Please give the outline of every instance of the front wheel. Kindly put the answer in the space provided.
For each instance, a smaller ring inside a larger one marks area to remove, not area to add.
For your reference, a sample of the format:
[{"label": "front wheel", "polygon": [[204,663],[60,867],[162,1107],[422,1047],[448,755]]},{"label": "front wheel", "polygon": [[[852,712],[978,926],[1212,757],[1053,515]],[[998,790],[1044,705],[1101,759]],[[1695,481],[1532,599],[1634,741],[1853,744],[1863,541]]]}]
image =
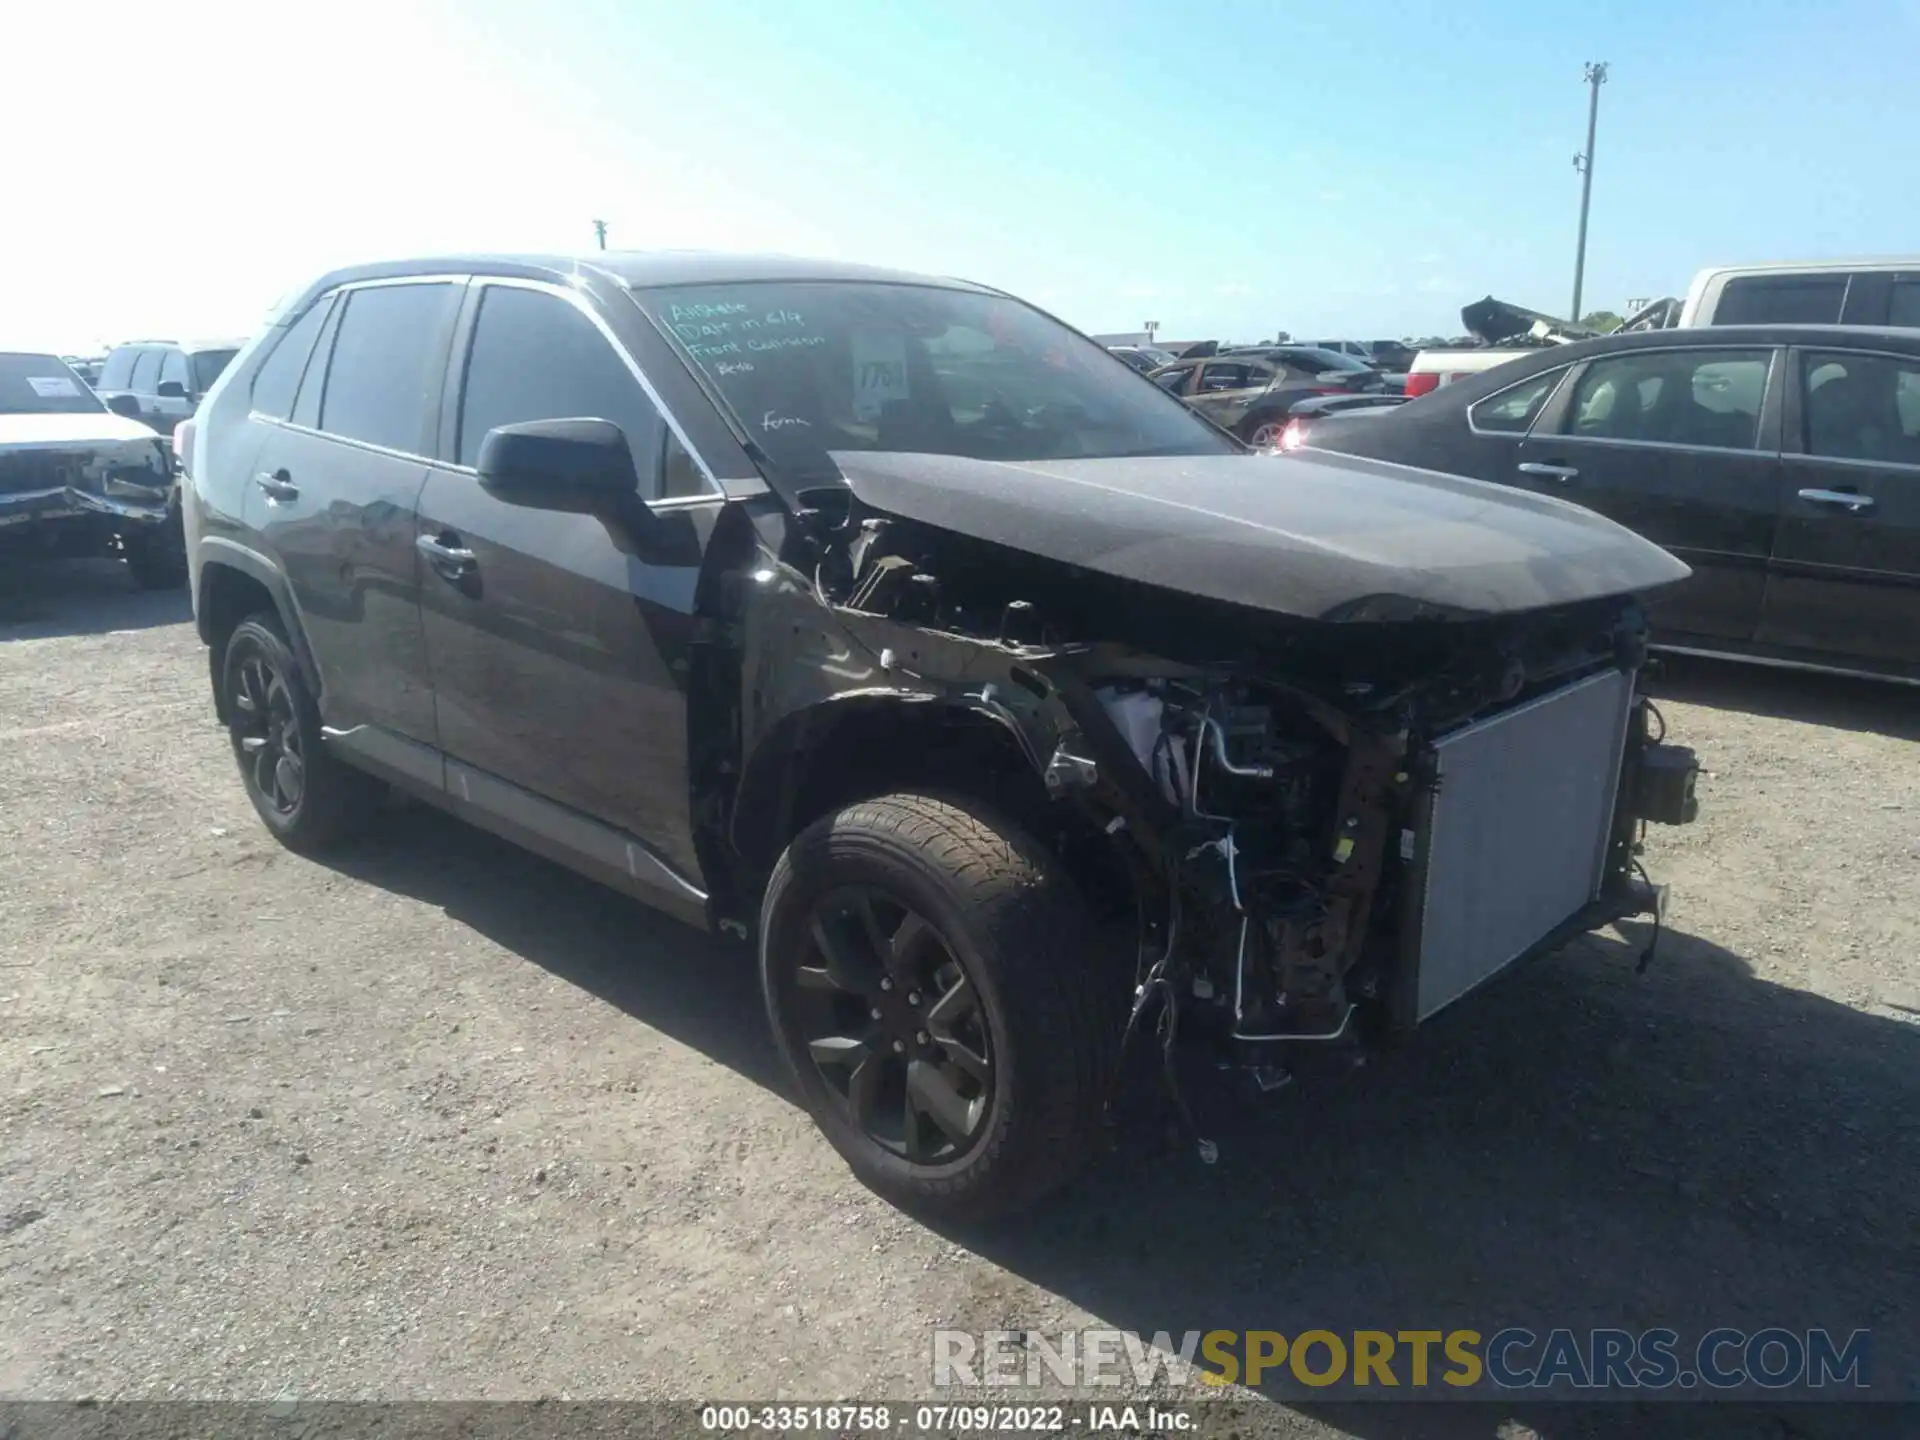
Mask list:
[{"label": "front wheel", "polygon": [[1020,829],[968,801],[895,793],[857,804],[812,824],[795,839],[775,866],[762,907],[760,954],[763,987],[775,1038],[816,1123],[865,1184],[904,1207],[957,1220],[985,1220],[1025,1207],[1068,1181],[1093,1154],[1125,1002],[1101,977],[1088,913],[1056,858]]}]

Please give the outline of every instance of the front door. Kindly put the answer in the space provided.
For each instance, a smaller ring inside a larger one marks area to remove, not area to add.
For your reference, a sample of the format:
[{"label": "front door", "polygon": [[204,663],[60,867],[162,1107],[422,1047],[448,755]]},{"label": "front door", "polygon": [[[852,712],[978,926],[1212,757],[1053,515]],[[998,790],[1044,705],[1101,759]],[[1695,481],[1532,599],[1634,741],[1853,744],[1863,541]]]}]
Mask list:
[{"label": "front door", "polygon": [[1774,534],[1781,475],[1778,447],[1778,382],[1772,378],[1774,352],[1768,348],[1698,348],[1635,350],[1590,361],[1553,399],[1519,449],[1513,483],[1593,509],[1674,553],[1694,570],[1692,577],[1648,597],[1648,612],[1657,640],[1696,637],[1750,642],[1758,628]]},{"label": "front door", "polygon": [[1759,638],[1768,644],[1823,652],[1821,657],[1844,667],[1848,659],[1920,667],[1920,357],[1802,350],[1792,355],[1781,522],[1773,576],[1767,590]]},{"label": "front door", "polygon": [[[450,792],[533,839],[622,869],[643,888],[670,889],[651,862],[656,858],[697,886],[701,870],[692,842],[686,696],[701,555],[720,506],[719,496],[661,497],[665,458],[668,431],[626,355],[575,300],[538,284],[476,281],[461,332],[468,337],[452,371],[463,378],[443,451],[422,494],[417,535],[427,567],[423,614]],[[552,418],[600,418],[621,426],[633,450],[642,490],[658,523],[650,544],[619,519],[509,505],[481,489],[475,468],[485,433],[497,426]],[[679,546],[657,544],[662,534],[678,535]]]},{"label": "front door", "polygon": [[435,784],[429,753],[435,738],[432,696],[420,619],[420,569],[415,548],[415,507],[426,475],[441,373],[461,286],[445,282],[376,285],[351,289],[332,306],[286,422],[269,424],[254,460],[242,515],[280,564],[320,671],[322,720],[346,744]]}]

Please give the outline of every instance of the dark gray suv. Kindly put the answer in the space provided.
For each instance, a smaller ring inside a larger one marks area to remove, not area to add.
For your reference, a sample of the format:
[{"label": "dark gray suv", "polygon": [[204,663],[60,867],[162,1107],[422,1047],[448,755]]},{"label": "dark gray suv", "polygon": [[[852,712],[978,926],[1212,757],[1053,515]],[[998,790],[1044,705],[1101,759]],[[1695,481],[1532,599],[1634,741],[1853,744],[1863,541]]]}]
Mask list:
[{"label": "dark gray suv", "polygon": [[180,435],[196,617],[242,782],[267,828],[300,850],[345,842],[391,783],[698,925],[755,940],[771,1031],[805,1105],[859,1175],[900,1202],[965,1218],[1010,1211],[1062,1184],[1094,1151],[1128,1051],[1171,1084],[1178,1035],[1272,1086],[1298,1054],[1333,1055],[1416,1025],[1510,963],[1659,900],[1634,859],[1641,821],[1691,819],[1691,752],[1653,742],[1635,681],[1646,647],[1637,592],[1683,578],[1685,566],[1614,524],[1557,501],[1360,461],[1284,462],[1255,455],[1080,334],[1000,291],[863,267],[751,258],[456,258],[341,270],[313,284],[236,360]]}]

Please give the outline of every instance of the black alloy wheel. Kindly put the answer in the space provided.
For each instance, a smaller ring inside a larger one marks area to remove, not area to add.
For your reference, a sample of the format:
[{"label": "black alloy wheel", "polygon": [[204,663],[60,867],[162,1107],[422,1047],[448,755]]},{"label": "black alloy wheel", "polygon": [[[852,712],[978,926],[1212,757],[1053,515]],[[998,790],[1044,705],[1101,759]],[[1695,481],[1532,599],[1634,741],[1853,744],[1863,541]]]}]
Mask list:
[{"label": "black alloy wheel", "polygon": [[255,792],[280,815],[291,817],[298,809],[306,790],[306,761],[291,689],[272,658],[256,651],[240,659],[230,701],[233,713],[232,740],[240,763]]},{"label": "black alloy wheel", "polygon": [[760,917],[760,974],[773,1035],[805,1108],[861,1181],[908,1209],[969,1223],[1011,1214],[1064,1185],[1094,1155],[1127,999],[1126,972],[1098,947],[1090,917],[1063,863],[1023,827],[970,797],[898,792],[855,802],[804,827],[780,855],[767,882]]},{"label": "black alloy wheel", "polygon": [[260,818],[282,843],[303,853],[321,851],[363,829],[386,787],[371,777],[347,765],[324,747],[318,710],[277,615],[263,611],[240,622],[227,641],[221,663],[219,703],[248,796]]},{"label": "black alloy wheel", "polygon": [[848,886],[828,893],[813,909],[796,973],[796,1019],[813,1063],[856,1127],[878,1146],[915,1164],[943,1164],[960,1158],[979,1142],[994,1098],[992,1044],[980,999],[964,967],[929,921],[906,903],[874,886]]}]

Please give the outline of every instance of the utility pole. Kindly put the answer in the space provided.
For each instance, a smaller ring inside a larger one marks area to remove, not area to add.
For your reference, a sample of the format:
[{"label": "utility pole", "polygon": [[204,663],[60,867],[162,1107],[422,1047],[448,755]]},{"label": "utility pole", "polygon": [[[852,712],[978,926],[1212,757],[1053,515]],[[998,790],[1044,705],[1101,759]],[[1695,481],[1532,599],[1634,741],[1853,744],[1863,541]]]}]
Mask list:
[{"label": "utility pole", "polygon": [[603,252],[606,248],[607,221],[596,219],[591,222],[595,231],[598,247]]},{"label": "utility pole", "polygon": [[1577,324],[1580,319],[1595,137],[1600,86],[1606,82],[1608,70],[1607,62],[1588,62],[1584,68],[1584,81],[1590,88],[1589,119],[1585,151],[1573,159],[1574,166],[1583,176],[1571,313],[1567,318]]}]

